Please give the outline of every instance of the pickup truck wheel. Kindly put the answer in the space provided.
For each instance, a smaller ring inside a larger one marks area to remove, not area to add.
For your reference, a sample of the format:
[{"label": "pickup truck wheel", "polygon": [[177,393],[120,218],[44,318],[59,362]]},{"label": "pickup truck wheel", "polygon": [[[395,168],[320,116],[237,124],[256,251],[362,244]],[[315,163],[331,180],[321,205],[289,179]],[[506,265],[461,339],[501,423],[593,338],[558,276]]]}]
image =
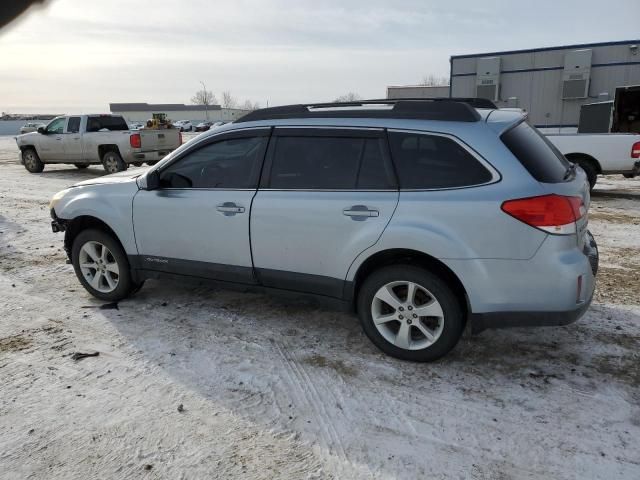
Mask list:
[{"label": "pickup truck wheel", "polygon": [[76,168],[80,169],[84,169],[88,167],[90,165],[86,164],[83,164],[77,163],[75,164],[74,164]]},{"label": "pickup truck wheel", "polygon": [[143,162],[132,162],[131,164],[136,167],[141,167],[143,164]]},{"label": "pickup truck wheel", "polygon": [[37,153],[34,149],[30,148],[22,151],[22,156],[24,163],[25,168],[31,173],[41,173],[44,169],[44,164],[39,158]]},{"label": "pickup truck wheel", "polygon": [[435,360],[446,354],[456,345],[462,334],[464,326],[463,310],[460,303],[447,284],[437,276],[424,269],[409,265],[394,265],[375,271],[364,282],[358,294],[358,313],[365,333],[376,346],[389,355],[406,360],[425,362]]},{"label": "pickup truck wheel", "polygon": [[73,243],[72,250],[72,261],[76,275],[85,289],[96,298],[107,301],[117,301],[125,298],[130,295],[135,286],[132,282],[127,256],[118,241],[109,234],[100,230],[86,230],[77,235]]},{"label": "pickup truck wheel", "polygon": [[127,166],[122,159],[118,152],[112,151],[107,151],[103,156],[102,161],[105,171],[110,174],[126,170]]},{"label": "pickup truck wheel", "polygon": [[145,163],[149,166],[152,166],[158,163],[158,161],[149,161]]}]

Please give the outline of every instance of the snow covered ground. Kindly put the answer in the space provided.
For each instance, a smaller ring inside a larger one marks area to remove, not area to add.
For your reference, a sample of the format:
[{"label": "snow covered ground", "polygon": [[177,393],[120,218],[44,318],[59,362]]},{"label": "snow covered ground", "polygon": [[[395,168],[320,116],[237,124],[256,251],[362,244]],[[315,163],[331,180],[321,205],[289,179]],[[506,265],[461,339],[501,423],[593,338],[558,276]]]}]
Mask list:
[{"label": "snow covered ground", "polygon": [[[11,137],[0,138],[0,478],[86,479],[90,478],[397,479],[639,479],[640,470],[640,181],[615,176],[602,178],[593,197],[590,226],[601,248],[601,266],[595,303],[582,320],[564,328],[492,330],[475,337],[466,336],[452,354],[434,364],[411,364],[383,356],[364,336],[355,317],[260,295],[149,281],[138,295],[119,304],[119,309],[105,309],[82,289],[62,251],[62,235],[51,233],[47,203],[52,194],[72,183],[105,173],[98,166],[81,171],[69,166],[48,166],[41,175],[30,174],[16,162],[16,147]],[[99,351],[101,355],[74,362],[72,353]]]}]

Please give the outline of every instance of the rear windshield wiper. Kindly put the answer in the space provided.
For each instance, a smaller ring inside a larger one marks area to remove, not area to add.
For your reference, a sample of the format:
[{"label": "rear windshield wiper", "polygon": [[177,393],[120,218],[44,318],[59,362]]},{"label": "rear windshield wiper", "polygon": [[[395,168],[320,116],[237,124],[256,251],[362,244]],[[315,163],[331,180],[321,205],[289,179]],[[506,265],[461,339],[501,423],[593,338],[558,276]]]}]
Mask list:
[{"label": "rear windshield wiper", "polygon": [[563,181],[566,181],[570,179],[574,175],[577,164],[575,163],[570,163],[567,169],[563,178]]}]

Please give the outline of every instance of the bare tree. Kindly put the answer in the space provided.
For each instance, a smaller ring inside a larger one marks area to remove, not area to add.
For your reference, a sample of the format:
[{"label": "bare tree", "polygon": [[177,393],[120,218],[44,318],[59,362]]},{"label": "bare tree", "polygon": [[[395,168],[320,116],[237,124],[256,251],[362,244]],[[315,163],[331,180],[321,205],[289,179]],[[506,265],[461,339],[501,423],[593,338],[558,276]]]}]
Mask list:
[{"label": "bare tree", "polygon": [[208,106],[217,104],[217,100],[214,94],[210,91],[204,88],[198,91],[197,91],[195,95],[191,98],[191,103],[197,105],[204,105]]},{"label": "bare tree", "polygon": [[334,101],[335,103],[342,102],[354,102],[362,99],[362,97],[358,94],[354,92],[348,92],[347,94],[337,97]]},{"label": "bare tree", "polygon": [[254,103],[250,100],[246,100],[239,108],[250,111],[256,110],[260,108],[260,104],[257,102]]},{"label": "bare tree", "polygon": [[236,98],[232,95],[230,91],[227,90],[222,92],[222,107],[225,108],[237,108],[238,104],[238,102]]},{"label": "bare tree", "polygon": [[424,76],[419,84],[425,86],[449,86],[449,81],[446,77],[442,76],[438,76],[431,74]]}]

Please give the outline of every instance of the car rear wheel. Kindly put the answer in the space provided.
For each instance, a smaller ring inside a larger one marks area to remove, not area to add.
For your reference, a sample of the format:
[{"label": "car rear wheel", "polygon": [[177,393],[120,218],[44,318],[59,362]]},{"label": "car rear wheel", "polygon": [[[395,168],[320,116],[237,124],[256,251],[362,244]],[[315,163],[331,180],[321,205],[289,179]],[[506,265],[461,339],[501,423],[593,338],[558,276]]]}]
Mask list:
[{"label": "car rear wheel", "polygon": [[22,156],[24,163],[25,168],[31,173],[41,173],[44,169],[44,164],[39,158],[37,153],[34,149],[30,148],[22,151]]},{"label": "car rear wheel", "polygon": [[145,163],[149,166],[152,166],[158,163],[158,161],[149,161]]},{"label": "car rear wheel", "polygon": [[110,174],[126,170],[127,166],[117,151],[107,151],[103,156],[102,161],[105,171]]},{"label": "car rear wheel", "polygon": [[143,164],[143,162],[132,162],[131,164],[136,167],[141,167]]},{"label": "car rear wheel", "polygon": [[424,362],[436,360],[446,354],[456,345],[462,334],[464,325],[463,312],[459,301],[446,283],[435,275],[424,269],[408,265],[394,265],[377,270],[366,279],[360,290],[358,298],[358,312],[365,333],[378,348],[390,355],[401,359]]},{"label": "car rear wheel", "polygon": [[72,261],[76,275],[85,289],[93,296],[102,300],[111,301],[117,301],[127,297],[136,287],[132,281],[127,256],[118,241],[107,233],[100,230],[85,230],[74,239],[72,250]]}]

